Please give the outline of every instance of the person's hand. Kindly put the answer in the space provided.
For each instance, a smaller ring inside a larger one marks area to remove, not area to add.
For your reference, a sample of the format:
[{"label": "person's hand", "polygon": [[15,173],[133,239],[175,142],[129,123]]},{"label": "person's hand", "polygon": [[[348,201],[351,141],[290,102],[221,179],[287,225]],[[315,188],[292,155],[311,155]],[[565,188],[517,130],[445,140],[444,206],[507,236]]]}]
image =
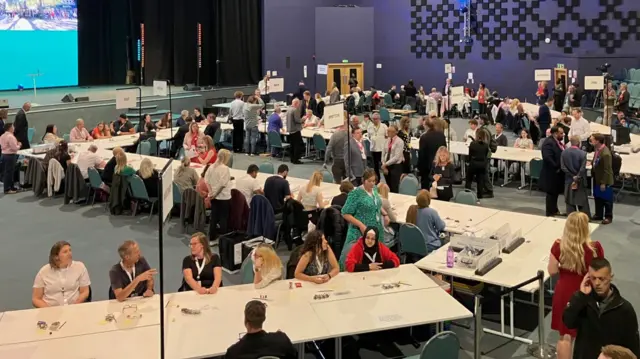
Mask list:
[{"label": "person's hand", "polygon": [[390,222],[390,219],[388,215],[384,216],[383,217],[383,222],[385,227],[389,226]]},{"label": "person's hand", "polygon": [[321,275],[319,276],[317,276],[313,277],[313,282],[317,284],[322,284],[326,282],[325,277]]},{"label": "person's hand", "polygon": [[151,297],[155,294],[154,293],[152,290],[148,289],[143,293],[143,297]]},{"label": "person's hand", "polygon": [[600,187],[600,191],[604,192],[606,190],[606,186],[605,184],[601,184]]},{"label": "person's hand", "polygon": [[149,269],[141,274],[135,278],[138,282],[147,281],[153,278],[153,276],[157,274],[157,270],[155,269]]},{"label": "person's hand", "polygon": [[199,288],[195,290],[198,294],[203,295],[208,293],[208,289],[204,287],[199,287]]},{"label": "person's hand", "polygon": [[584,277],[580,285],[580,290],[583,294],[588,295],[591,293],[592,289],[590,278],[589,274],[587,273]]},{"label": "person's hand", "polygon": [[21,142],[17,142],[18,147],[22,147],[22,146]]},{"label": "person's hand", "polygon": [[439,174],[435,174],[433,177],[434,181],[437,182],[441,179],[442,176]]},{"label": "person's hand", "polygon": [[369,270],[373,271],[378,270],[382,269],[381,268],[381,264],[379,263],[370,263],[369,266]]},{"label": "person's hand", "polygon": [[360,224],[358,227],[361,233],[364,235],[367,227],[366,226],[365,224],[361,223]]}]

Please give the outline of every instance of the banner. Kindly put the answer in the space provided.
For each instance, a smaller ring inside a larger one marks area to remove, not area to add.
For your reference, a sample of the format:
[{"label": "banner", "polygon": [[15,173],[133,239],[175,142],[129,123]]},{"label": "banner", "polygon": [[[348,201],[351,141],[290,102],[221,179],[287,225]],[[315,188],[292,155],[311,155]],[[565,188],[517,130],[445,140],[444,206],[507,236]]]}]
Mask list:
[{"label": "banner", "polygon": [[162,222],[166,221],[171,212],[174,204],[173,199],[173,159],[169,159],[169,165],[165,169],[164,173],[162,173],[162,187],[163,205],[161,209],[162,217]]},{"label": "banner", "polygon": [[534,71],[534,77],[535,81],[551,81],[551,70],[549,69],[539,69]]},{"label": "banner", "polygon": [[604,76],[585,76],[584,79],[584,86],[585,90],[603,90],[604,88]]},{"label": "banner", "polygon": [[334,128],[338,127],[343,126],[345,122],[344,113],[344,106],[342,102],[326,105],[324,109],[324,113],[323,117],[324,123],[325,128]]},{"label": "banner", "polygon": [[157,80],[153,82],[154,96],[166,97],[168,94],[167,85],[167,81],[157,81]]},{"label": "banner", "polygon": [[451,88],[451,103],[452,105],[456,104],[460,105],[463,103],[464,99],[464,86],[457,86]]},{"label": "banner", "polygon": [[327,75],[328,73],[328,67],[329,66],[325,65],[318,64],[317,67],[317,74],[320,75]]},{"label": "banner", "polygon": [[268,87],[269,93],[279,93],[284,92],[284,78],[272,78],[269,80]]},{"label": "banner", "polygon": [[137,106],[137,97],[139,93],[139,89],[135,88],[129,89],[116,90],[116,109],[128,109],[133,108]]}]

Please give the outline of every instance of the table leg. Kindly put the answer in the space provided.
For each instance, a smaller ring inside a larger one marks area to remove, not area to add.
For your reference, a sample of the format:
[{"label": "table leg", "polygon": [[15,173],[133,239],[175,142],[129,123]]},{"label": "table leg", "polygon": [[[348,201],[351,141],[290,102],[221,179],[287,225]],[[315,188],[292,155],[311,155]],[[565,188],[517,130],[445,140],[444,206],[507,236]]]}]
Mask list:
[{"label": "table leg", "polygon": [[521,337],[515,335],[514,320],[514,296],[512,291],[510,294],[510,333],[506,333],[504,330],[504,303],[501,296],[501,330],[499,331],[494,330],[486,328],[483,328],[484,332],[490,334],[518,341],[527,344],[531,344],[534,342],[530,339]]},{"label": "table leg", "polygon": [[504,173],[504,177],[503,184],[501,184],[501,187],[505,187],[506,185],[510,183],[509,178],[509,162],[508,160],[504,160],[505,166]]},{"label": "table leg", "polygon": [[335,359],[342,359],[342,339],[341,337],[337,337],[336,339],[335,337]]},{"label": "table leg", "polygon": [[304,359],[305,355],[305,342],[298,344],[298,359]]},{"label": "table leg", "polygon": [[526,173],[525,169],[526,165],[526,162],[522,162],[520,163],[521,177],[521,186],[517,188],[520,190],[526,187]]}]

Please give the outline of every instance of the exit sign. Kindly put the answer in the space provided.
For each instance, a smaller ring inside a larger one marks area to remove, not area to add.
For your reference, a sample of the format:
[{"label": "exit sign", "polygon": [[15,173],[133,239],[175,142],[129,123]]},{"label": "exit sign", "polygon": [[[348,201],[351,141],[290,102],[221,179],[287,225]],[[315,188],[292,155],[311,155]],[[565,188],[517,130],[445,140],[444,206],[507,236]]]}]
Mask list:
[{"label": "exit sign", "polygon": [[345,59],[344,60],[343,58],[342,63],[349,63],[349,60]]},{"label": "exit sign", "polygon": [[560,69],[564,69],[565,68],[564,64],[557,64],[556,68]]}]

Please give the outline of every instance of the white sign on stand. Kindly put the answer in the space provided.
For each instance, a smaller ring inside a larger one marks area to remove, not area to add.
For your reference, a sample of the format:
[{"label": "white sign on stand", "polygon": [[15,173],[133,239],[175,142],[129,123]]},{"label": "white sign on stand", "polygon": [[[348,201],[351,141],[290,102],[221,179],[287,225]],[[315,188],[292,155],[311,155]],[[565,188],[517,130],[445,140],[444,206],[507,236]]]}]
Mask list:
[{"label": "white sign on stand", "polygon": [[535,81],[551,81],[551,70],[549,69],[539,69],[534,71],[534,77]]},{"label": "white sign on stand", "polygon": [[131,89],[124,89],[116,91],[116,109],[126,109],[133,108],[137,106],[137,98],[139,91],[136,87]]},{"label": "white sign on stand", "polygon": [[585,90],[603,90],[604,88],[604,76],[585,76],[584,82],[584,86]]},{"label": "white sign on stand", "polygon": [[171,158],[169,161],[170,163],[167,167],[162,175],[162,187],[163,205],[161,209],[162,216],[162,220],[166,221],[171,212],[174,204],[173,201],[173,161]]},{"label": "white sign on stand", "polygon": [[284,78],[272,78],[269,81],[268,93],[279,93],[284,92]]},{"label": "white sign on stand", "polygon": [[167,81],[162,81],[154,80],[153,85],[154,92],[154,96],[166,97],[168,94],[167,85],[168,87]]},{"label": "white sign on stand", "polygon": [[450,64],[445,64],[445,73],[448,74],[452,73],[452,65]]},{"label": "white sign on stand", "polygon": [[324,111],[323,119],[325,128],[334,128],[338,127],[343,126],[345,122],[344,115],[344,107],[342,102],[326,105]]},{"label": "white sign on stand", "polygon": [[320,75],[327,75],[328,73],[328,66],[326,65],[318,64],[317,67],[317,74]]},{"label": "white sign on stand", "polygon": [[463,103],[464,99],[464,86],[457,86],[451,88],[451,105],[456,104],[460,105]]}]

